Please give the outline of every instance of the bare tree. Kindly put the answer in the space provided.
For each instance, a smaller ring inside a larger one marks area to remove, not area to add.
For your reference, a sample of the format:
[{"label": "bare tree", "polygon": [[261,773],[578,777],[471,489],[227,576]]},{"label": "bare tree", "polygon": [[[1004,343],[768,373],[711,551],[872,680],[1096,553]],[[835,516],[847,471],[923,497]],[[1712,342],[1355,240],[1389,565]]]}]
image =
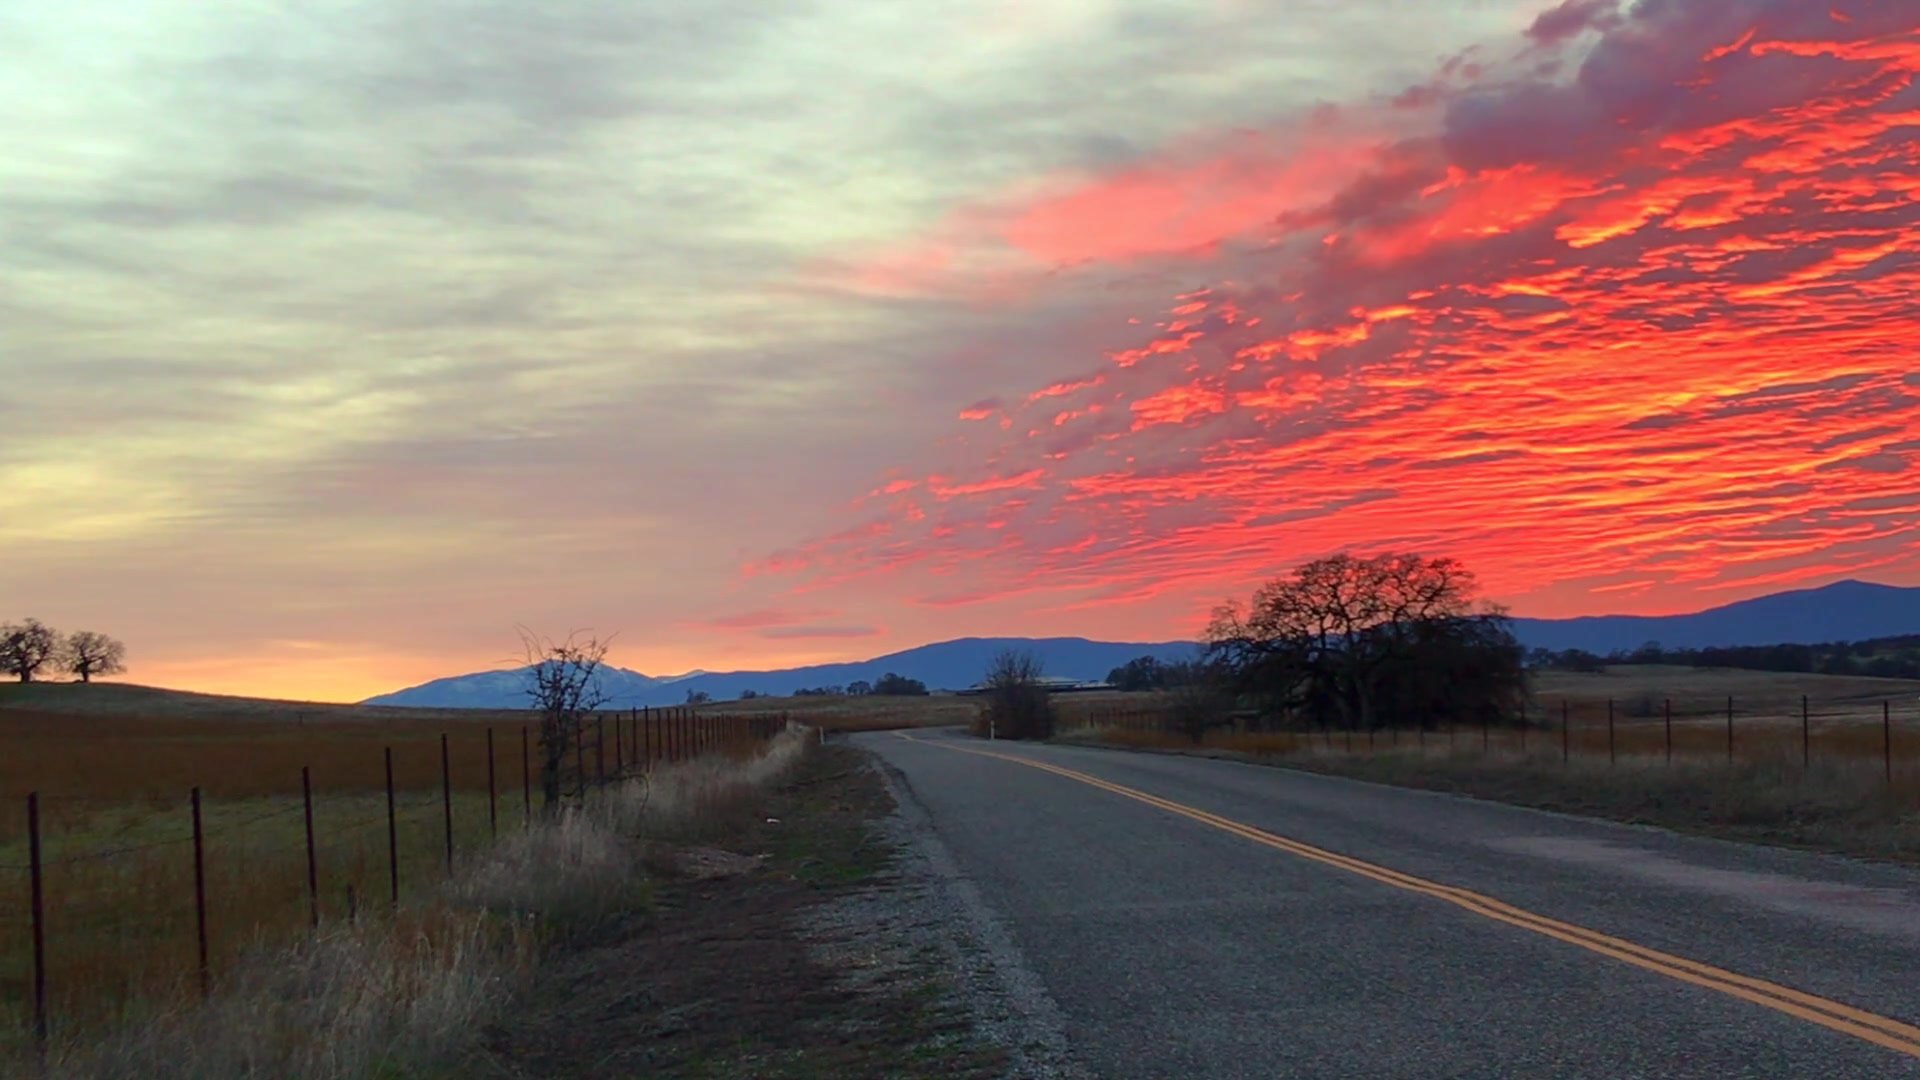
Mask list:
[{"label": "bare tree", "polygon": [[20,623],[0,625],[0,670],[13,675],[22,683],[31,683],[39,672],[58,656],[61,645],[59,634],[36,619],[29,618]]},{"label": "bare tree", "polygon": [[1016,739],[1046,739],[1054,733],[1055,717],[1051,697],[1042,679],[1044,672],[1043,662],[1035,652],[1022,649],[1006,649],[996,654],[990,662],[983,684],[986,690],[987,702],[985,717],[995,736]]},{"label": "bare tree", "polygon": [[[1233,670],[1240,687],[1266,695],[1268,708],[1326,716],[1330,710],[1349,728],[1376,728],[1385,702],[1426,712],[1442,697],[1454,699],[1448,708],[1496,708],[1510,693],[1519,664],[1506,655],[1515,649],[1501,609],[1474,603],[1475,578],[1456,560],[1398,553],[1365,558],[1342,554],[1301,565],[1291,576],[1260,586],[1245,613],[1233,606],[1220,610],[1208,632],[1209,656]],[[1483,673],[1488,684],[1474,691],[1483,704],[1469,703],[1457,693],[1437,694],[1434,688],[1452,684],[1458,689]]]},{"label": "bare tree", "polygon": [[526,692],[534,710],[539,713],[542,793],[544,808],[551,813],[559,804],[562,794],[562,773],[568,755],[583,732],[586,717],[607,701],[598,676],[610,643],[590,636],[581,642],[577,631],[558,644],[521,627],[519,631],[523,642],[528,680]]},{"label": "bare tree", "polygon": [[82,683],[90,683],[93,676],[108,676],[124,672],[125,646],[117,640],[100,633],[89,631],[77,631],[67,636],[60,658],[63,669],[79,678]]}]

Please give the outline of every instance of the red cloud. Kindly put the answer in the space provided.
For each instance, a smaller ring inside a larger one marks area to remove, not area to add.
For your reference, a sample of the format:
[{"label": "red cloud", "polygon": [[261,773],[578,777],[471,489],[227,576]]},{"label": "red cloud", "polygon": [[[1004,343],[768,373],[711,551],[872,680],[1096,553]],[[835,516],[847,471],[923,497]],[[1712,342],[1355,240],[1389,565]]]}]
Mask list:
[{"label": "red cloud", "polygon": [[[956,463],[911,510],[806,547],[790,564],[832,581],[877,570],[962,578],[936,593],[943,603],[1061,589],[1098,604],[1181,590],[1216,599],[1292,559],[1350,546],[1398,545],[1462,554],[1507,595],[1577,579],[1614,591],[1775,584],[1891,566],[1920,580],[1920,504],[1898,497],[1920,481],[1920,150],[1920,14],[1909,5],[1768,1],[1620,6],[1574,0],[1536,21],[1510,70],[1490,66],[1471,87],[1427,93],[1430,128],[1392,142],[1315,127],[1309,161],[1264,152],[1128,170],[1032,202],[1007,235],[1041,259],[1132,261],[1211,248],[1217,285],[1172,299],[1155,335],[1005,409],[1007,437],[986,462]],[[1590,30],[1599,36],[1571,76],[1545,82],[1539,60]],[[1232,254],[1213,241],[1256,236],[1265,246]]]}]

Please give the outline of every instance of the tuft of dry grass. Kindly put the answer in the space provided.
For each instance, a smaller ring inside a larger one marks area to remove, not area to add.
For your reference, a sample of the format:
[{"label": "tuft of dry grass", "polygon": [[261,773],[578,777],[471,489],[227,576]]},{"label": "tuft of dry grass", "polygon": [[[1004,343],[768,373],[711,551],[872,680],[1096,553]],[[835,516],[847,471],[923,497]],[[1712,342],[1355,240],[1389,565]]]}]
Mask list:
[{"label": "tuft of dry grass", "polygon": [[436,906],[392,919],[333,925],[295,945],[257,950],[233,971],[206,1003],[178,997],[134,1022],[123,1022],[95,1043],[64,1049],[49,1062],[47,1080],[358,1080],[366,1077],[439,1075],[475,1055],[475,1026],[509,1001],[532,962],[534,939],[526,930],[476,911]]}]

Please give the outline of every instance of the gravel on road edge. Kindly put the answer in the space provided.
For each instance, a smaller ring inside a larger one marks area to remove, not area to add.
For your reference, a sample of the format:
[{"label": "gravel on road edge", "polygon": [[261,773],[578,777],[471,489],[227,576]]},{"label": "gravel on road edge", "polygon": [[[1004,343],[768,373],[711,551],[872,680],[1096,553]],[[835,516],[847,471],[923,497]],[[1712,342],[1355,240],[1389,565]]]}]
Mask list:
[{"label": "gravel on road edge", "polygon": [[904,775],[874,755],[864,757],[884,780],[895,809],[880,825],[885,843],[893,850],[892,870],[885,880],[821,906],[809,915],[809,928],[826,940],[885,941],[890,951],[918,956],[937,967],[949,1002],[982,1039],[1008,1055],[1007,1080],[1093,1080],[1093,1074],[1073,1059],[1060,1009],[1027,964],[1005,925],[948,851]]}]

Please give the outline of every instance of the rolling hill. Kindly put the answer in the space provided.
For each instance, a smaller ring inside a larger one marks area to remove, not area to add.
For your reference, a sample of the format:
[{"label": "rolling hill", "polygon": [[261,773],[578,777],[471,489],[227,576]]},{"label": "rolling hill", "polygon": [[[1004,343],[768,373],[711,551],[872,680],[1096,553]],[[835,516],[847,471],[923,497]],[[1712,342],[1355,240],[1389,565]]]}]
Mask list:
[{"label": "rolling hill", "polygon": [[[1516,618],[1513,628],[1524,646],[1558,651],[1577,648],[1603,655],[1616,650],[1629,651],[1653,640],[1671,648],[1832,642],[1920,634],[1920,590],[1846,580],[1820,588],[1784,592],[1695,613],[1672,616],[1600,616],[1559,620]],[[744,690],[785,697],[798,689],[874,680],[889,672],[920,680],[936,691],[962,689],[977,682],[994,652],[1011,646],[1038,652],[1049,675],[1094,680],[1140,654],[1170,660],[1192,656],[1194,642],[1120,643],[1074,638],[968,638],[932,644],[867,660],[769,671],[697,672],[665,680],[621,668],[603,668],[609,707],[676,704],[685,701],[689,691],[705,693],[715,700],[736,699]],[[446,708],[516,708],[525,705],[521,670],[502,670],[444,678],[367,700],[364,704]]]},{"label": "rolling hill", "polygon": [[[622,668],[603,668],[601,685],[610,708],[684,703],[689,692],[707,693],[714,700],[736,699],[744,690],[785,697],[800,689],[876,680],[888,672],[919,680],[934,690],[959,690],[977,683],[995,652],[1011,647],[1031,649],[1040,656],[1049,675],[1093,680],[1141,654],[1171,660],[1188,658],[1196,647],[1190,642],[1132,643],[1098,642],[1080,638],[967,638],[927,645],[863,661],[817,665],[782,670],[703,673],[666,681]],[[363,704],[436,707],[509,708],[525,706],[523,668],[444,678],[368,700]]]}]

